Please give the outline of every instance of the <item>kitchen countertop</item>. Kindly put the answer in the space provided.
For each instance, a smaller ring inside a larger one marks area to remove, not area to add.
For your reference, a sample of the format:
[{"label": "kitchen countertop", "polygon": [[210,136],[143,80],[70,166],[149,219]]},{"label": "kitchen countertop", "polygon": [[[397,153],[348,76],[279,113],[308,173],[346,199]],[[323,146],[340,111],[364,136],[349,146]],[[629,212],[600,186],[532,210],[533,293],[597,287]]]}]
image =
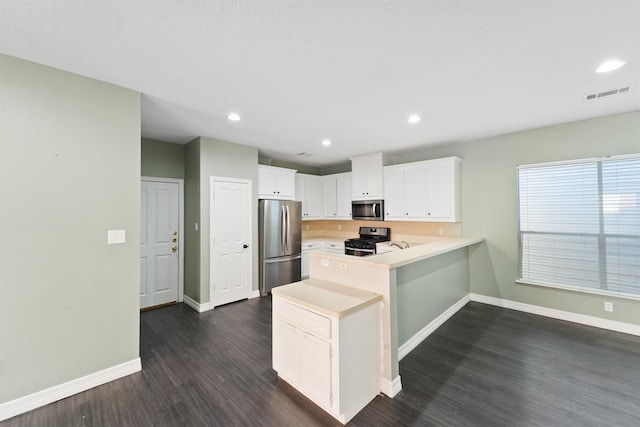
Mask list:
[{"label": "kitchen countertop", "polygon": [[343,317],[366,306],[382,300],[382,295],[371,292],[361,290],[327,281],[315,279],[308,279],[303,281],[272,288],[272,293],[281,298],[301,306],[332,317]]},{"label": "kitchen countertop", "polygon": [[485,238],[467,237],[460,237],[456,238],[436,238],[432,241],[427,243],[417,244],[406,249],[363,257],[352,256],[348,255],[310,252],[310,256],[336,259],[343,262],[355,263],[368,265],[372,267],[391,270],[406,265],[429,258],[455,250],[483,242]]}]

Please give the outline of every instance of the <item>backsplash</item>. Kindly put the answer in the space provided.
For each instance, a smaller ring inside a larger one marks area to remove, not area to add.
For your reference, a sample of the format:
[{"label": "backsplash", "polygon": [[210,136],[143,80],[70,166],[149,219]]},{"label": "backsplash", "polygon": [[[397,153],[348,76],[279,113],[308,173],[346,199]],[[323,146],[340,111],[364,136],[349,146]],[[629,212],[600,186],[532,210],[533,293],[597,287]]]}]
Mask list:
[{"label": "backsplash", "polygon": [[[341,240],[358,236],[360,226],[371,227],[379,226],[391,228],[391,240],[397,240],[415,241],[422,237],[426,238],[433,237],[461,237],[461,223],[414,222],[386,221],[365,221],[347,220],[341,221],[329,220],[302,221],[302,235],[303,239],[309,239],[315,237],[334,237]],[[439,229],[442,229],[443,235],[439,234]]]}]

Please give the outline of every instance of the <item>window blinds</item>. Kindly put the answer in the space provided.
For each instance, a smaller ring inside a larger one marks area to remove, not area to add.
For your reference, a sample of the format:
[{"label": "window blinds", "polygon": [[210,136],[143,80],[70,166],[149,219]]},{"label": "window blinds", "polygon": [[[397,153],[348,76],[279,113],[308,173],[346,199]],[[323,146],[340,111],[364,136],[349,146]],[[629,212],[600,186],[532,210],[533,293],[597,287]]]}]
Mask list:
[{"label": "window blinds", "polygon": [[519,280],[531,283],[573,287],[627,295],[640,296],[640,154],[613,158],[524,166],[518,167],[519,237]]}]

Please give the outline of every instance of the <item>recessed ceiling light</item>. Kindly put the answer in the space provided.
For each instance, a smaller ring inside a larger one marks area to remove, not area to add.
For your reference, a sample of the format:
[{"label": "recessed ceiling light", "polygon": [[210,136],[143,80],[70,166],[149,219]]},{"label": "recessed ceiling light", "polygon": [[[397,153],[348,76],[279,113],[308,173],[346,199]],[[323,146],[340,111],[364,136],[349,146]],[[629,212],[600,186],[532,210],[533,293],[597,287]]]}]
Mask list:
[{"label": "recessed ceiling light", "polygon": [[419,115],[413,114],[415,115],[410,115],[408,118],[408,122],[413,124],[417,123],[421,121],[421,119]]},{"label": "recessed ceiling light", "polygon": [[324,139],[322,142],[322,145],[325,146],[329,146],[333,143],[328,139]]},{"label": "recessed ceiling light", "polygon": [[612,71],[620,68],[626,64],[626,62],[622,60],[613,59],[605,62],[600,65],[596,70],[597,73],[604,73]]},{"label": "recessed ceiling light", "polygon": [[241,118],[239,114],[235,113],[231,113],[226,117],[230,120],[233,121],[237,121],[241,120]]}]

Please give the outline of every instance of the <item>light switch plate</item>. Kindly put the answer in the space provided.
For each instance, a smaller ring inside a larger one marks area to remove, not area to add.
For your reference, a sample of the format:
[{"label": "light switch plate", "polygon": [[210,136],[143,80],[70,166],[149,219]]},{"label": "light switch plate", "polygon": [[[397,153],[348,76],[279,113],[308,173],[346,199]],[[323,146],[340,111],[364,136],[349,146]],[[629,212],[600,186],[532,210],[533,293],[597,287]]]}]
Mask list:
[{"label": "light switch plate", "polygon": [[126,242],[126,231],[124,230],[108,230],[108,244],[121,244]]}]

